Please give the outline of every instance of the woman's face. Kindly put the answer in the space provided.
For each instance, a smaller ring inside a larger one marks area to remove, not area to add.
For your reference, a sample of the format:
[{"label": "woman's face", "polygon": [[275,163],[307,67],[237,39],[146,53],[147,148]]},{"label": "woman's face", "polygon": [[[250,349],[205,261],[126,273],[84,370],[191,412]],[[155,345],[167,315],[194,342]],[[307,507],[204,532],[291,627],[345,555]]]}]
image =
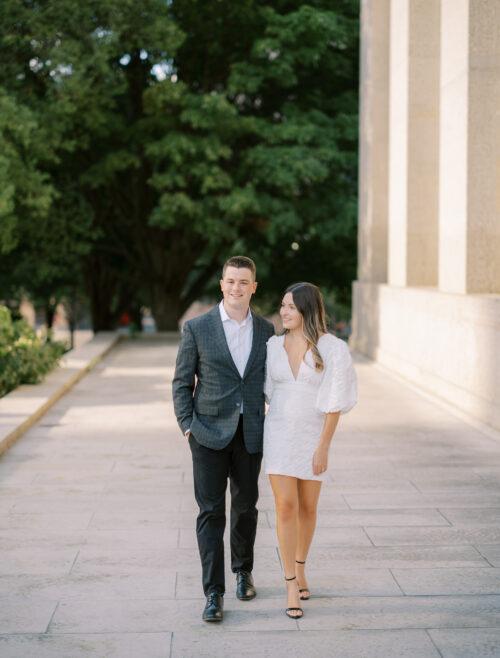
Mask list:
[{"label": "woman's face", "polygon": [[283,298],[280,310],[280,314],[284,329],[292,330],[302,326],[302,316],[295,306],[292,293],[288,291]]}]

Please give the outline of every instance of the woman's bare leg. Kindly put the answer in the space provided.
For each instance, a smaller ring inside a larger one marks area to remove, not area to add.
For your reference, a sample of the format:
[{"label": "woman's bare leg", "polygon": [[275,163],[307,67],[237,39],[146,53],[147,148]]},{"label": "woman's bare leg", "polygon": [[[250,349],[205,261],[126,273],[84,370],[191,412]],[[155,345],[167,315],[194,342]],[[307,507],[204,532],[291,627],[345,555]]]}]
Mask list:
[{"label": "woman's bare leg", "polygon": [[[298,530],[295,560],[302,562],[306,561],[316,526],[317,508],[322,482],[313,480],[297,480],[298,498],[298,513],[299,517]],[[310,595],[305,574],[305,564],[295,563],[295,571],[299,588],[306,590],[301,594],[306,597]]]},{"label": "woman's bare leg", "polygon": [[[298,513],[298,491],[296,478],[279,475],[269,475],[271,485],[275,499],[277,533],[281,558],[285,575],[285,578],[293,578],[295,574],[295,559],[297,547]],[[300,607],[298,591],[297,580],[292,580],[286,582],[288,599],[287,607]],[[299,612],[290,612],[295,616],[301,616]]]}]

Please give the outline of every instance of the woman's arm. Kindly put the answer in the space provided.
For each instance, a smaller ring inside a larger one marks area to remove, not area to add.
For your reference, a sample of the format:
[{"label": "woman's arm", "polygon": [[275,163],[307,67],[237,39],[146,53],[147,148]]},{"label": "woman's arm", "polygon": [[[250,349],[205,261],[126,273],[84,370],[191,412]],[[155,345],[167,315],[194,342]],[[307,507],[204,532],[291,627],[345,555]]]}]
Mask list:
[{"label": "woman's arm", "polygon": [[330,413],[326,413],[325,416],[323,427],[317,449],[315,451],[313,457],[313,475],[319,475],[328,469],[328,456],[330,445],[340,417],[340,411]]}]

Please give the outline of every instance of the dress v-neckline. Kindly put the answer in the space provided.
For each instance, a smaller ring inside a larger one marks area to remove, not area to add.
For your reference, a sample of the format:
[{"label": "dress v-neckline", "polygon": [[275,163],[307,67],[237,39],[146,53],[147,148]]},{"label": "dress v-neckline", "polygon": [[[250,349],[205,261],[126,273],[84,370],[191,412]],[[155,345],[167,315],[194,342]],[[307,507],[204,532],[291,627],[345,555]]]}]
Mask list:
[{"label": "dress v-neckline", "polygon": [[310,350],[310,348],[306,350],[300,362],[299,367],[297,371],[297,376],[294,375],[293,369],[291,365],[288,353],[285,346],[285,335],[283,335],[282,348],[283,348],[290,372],[294,381],[297,382],[300,374],[301,369],[305,361],[305,357]]}]

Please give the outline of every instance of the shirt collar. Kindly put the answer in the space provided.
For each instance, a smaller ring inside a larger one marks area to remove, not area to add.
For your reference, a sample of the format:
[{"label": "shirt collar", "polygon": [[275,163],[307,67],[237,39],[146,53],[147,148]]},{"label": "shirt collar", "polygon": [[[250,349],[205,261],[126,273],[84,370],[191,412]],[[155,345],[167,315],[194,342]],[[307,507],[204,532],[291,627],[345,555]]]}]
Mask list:
[{"label": "shirt collar", "polygon": [[[231,318],[230,318],[225,309],[224,305],[223,300],[222,300],[219,305],[219,309],[222,322],[224,323],[224,322],[228,321],[237,322]],[[251,312],[249,307],[248,312],[246,317],[241,324],[237,323],[240,326],[246,325],[246,324],[252,317],[252,316]]]}]

